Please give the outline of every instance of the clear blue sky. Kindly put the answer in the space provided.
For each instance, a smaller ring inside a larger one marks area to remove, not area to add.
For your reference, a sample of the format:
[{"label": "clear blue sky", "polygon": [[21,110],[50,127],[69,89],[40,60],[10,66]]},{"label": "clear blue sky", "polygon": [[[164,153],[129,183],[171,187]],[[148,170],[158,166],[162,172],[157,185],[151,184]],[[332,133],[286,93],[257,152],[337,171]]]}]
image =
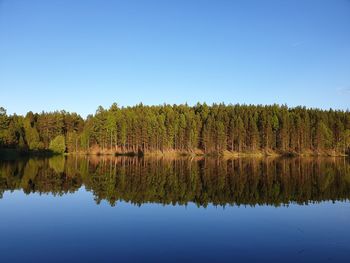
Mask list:
[{"label": "clear blue sky", "polygon": [[38,1],[0,0],[0,105],[8,109],[9,113],[23,114],[31,109],[36,112],[63,109],[80,113],[84,116],[95,111],[98,105],[108,107],[113,101],[123,106],[131,105],[141,102],[145,104],[213,102],[237,103],[305,105],[311,107],[346,109],[350,106],[350,0],[286,0],[264,1],[260,0],[194,1],[189,0],[157,1],[144,0],[106,1],[74,0],[58,1]]}]

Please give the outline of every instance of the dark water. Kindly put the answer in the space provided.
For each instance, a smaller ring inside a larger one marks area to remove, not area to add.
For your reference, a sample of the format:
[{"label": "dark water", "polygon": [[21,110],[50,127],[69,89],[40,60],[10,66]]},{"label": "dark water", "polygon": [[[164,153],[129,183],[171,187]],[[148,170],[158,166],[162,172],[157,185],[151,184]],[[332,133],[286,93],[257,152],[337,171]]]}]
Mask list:
[{"label": "dark water", "polygon": [[228,161],[212,159],[182,159],[94,158],[55,157],[50,159],[39,159],[0,161],[0,262],[350,262],[350,162],[344,159],[241,159]]}]

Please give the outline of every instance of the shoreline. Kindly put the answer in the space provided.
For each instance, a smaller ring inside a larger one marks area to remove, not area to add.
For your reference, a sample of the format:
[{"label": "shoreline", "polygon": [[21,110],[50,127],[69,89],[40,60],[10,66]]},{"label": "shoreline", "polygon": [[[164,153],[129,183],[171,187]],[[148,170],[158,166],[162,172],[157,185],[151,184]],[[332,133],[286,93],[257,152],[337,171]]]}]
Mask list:
[{"label": "shoreline", "polygon": [[224,151],[220,153],[209,153],[207,154],[199,150],[189,151],[177,151],[173,150],[167,151],[161,151],[133,152],[115,152],[111,151],[97,152],[96,151],[92,152],[73,152],[61,154],[54,153],[50,151],[24,151],[16,149],[0,149],[0,157],[2,158],[37,157],[49,157],[62,155],[65,156],[71,155],[98,156],[133,157],[181,157],[212,157],[228,159],[233,158],[261,158],[272,157],[276,158],[281,157],[288,157],[292,158],[297,157],[305,158],[310,157],[348,157],[349,155],[332,150],[322,151],[313,151],[309,150],[301,152],[293,152],[289,151],[283,152],[277,152],[270,150],[249,151],[239,152]]},{"label": "shoreline", "polygon": [[172,150],[160,151],[134,152],[115,152],[111,151],[97,152],[78,152],[66,153],[69,155],[84,155],[107,156],[118,156],[141,157],[205,157],[211,157],[230,158],[255,157],[259,158],[266,157],[348,157],[349,155],[333,150],[317,151],[306,150],[302,152],[294,152],[292,151],[280,152],[269,150],[246,151],[242,152],[230,151],[226,150],[222,152],[218,153],[215,152],[211,153],[205,153],[198,149],[190,151],[184,151]]}]

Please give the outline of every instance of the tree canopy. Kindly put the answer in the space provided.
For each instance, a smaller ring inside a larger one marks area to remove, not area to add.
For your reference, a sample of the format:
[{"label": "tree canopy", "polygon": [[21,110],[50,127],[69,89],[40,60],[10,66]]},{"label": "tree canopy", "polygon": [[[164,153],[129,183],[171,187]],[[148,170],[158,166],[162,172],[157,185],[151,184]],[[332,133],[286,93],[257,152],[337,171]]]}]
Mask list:
[{"label": "tree canopy", "polygon": [[61,153],[61,154],[65,152],[66,151],[66,147],[65,138],[63,135],[59,135],[56,137],[50,142],[49,149],[55,153]]},{"label": "tree canopy", "polygon": [[100,106],[95,113],[84,119],[79,114],[63,111],[35,113],[30,112],[25,116],[7,115],[5,108],[0,108],[0,148],[16,148],[24,150],[41,150],[50,149],[50,145],[57,136],[62,136],[65,141],[67,152],[134,153],[142,152],[163,151],[193,152],[200,151],[205,154],[216,153],[221,153],[225,151],[238,152],[271,151],[291,153],[334,151],[345,153],[349,151],[350,117],[349,111],[312,109],[301,107],[290,108],[284,105],[236,105],[214,104],[210,106],[206,104],[186,105],[170,105],[146,106],[141,104],[130,107],[119,107],[115,102],[108,110]]}]

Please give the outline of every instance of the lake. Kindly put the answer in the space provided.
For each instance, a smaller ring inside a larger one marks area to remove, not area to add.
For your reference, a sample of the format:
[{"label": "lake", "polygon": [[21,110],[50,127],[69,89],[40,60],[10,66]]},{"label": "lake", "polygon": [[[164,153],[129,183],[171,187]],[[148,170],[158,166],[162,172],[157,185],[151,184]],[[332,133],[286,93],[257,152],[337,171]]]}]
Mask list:
[{"label": "lake", "polygon": [[211,158],[179,158],[175,159],[159,158],[103,157],[58,157],[36,159],[0,160],[0,262],[350,262],[350,163],[348,159],[339,158],[243,159],[227,160]]}]

